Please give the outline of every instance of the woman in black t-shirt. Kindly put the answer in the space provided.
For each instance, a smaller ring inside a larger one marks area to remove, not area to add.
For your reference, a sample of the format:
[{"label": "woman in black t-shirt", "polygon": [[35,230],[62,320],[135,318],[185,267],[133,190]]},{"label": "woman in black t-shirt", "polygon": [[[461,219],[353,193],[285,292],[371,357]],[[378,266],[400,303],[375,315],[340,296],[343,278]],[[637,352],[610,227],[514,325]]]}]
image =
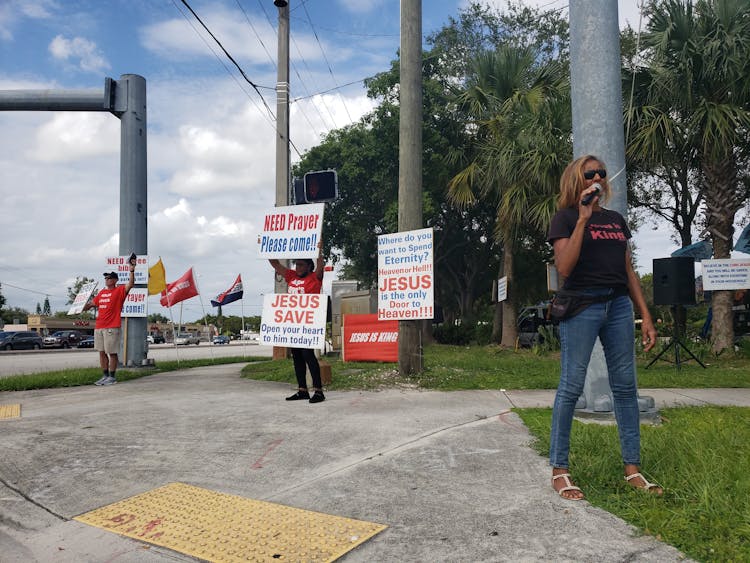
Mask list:
[{"label": "woman in black t-shirt", "polygon": [[579,291],[598,300],[583,311],[560,322],[561,374],[553,409],[550,451],[550,463],[553,468],[552,487],[566,500],[580,500],[584,498],[582,491],[572,483],[569,473],[569,443],[575,405],[583,390],[587,368],[596,338],[600,338],[606,359],[624,466],[625,479],[631,486],[661,494],[662,489],[646,480],[640,472],[640,427],[634,356],[634,331],[633,302],[641,313],[644,350],[650,350],[656,342],[656,331],[644,299],[639,280],[633,269],[627,240],[632,236],[621,214],[599,206],[600,200],[606,200],[610,194],[605,164],[594,155],[586,155],[575,160],[567,166],[561,178],[558,211],[552,219],[548,239],[554,248],[555,264],[567,290]]}]

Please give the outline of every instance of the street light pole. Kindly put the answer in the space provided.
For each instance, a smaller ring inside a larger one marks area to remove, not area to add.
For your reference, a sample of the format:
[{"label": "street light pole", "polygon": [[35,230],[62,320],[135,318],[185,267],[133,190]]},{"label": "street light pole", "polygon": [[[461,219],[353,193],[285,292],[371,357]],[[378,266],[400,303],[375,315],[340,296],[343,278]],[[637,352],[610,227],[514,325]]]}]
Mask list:
[{"label": "street light pole", "polygon": [[[571,0],[569,5],[573,145],[574,159],[589,153],[604,159],[610,175],[608,180],[612,189],[612,196],[607,205],[627,218],[627,189],[625,169],[625,145],[622,106],[621,69],[617,0]],[[598,338],[589,364],[583,393],[577,406],[576,415],[590,418],[613,419],[613,401],[603,349]],[[654,419],[658,415],[652,397],[638,397],[642,419]]]}]

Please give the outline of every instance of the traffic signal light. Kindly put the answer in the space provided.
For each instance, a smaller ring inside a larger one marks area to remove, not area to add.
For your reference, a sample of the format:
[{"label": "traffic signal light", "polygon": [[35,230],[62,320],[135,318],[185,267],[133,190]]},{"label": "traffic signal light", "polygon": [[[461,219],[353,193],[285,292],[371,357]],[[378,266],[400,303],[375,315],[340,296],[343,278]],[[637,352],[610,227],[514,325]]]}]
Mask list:
[{"label": "traffic signal light", "polygon": [[337,199],[338,195],[338,185],[337,174],[335,170],[326,170],[324,171],[309,172],[305,174],[303,179],[304,185],[304,203],[310,203],[329,202]]}]

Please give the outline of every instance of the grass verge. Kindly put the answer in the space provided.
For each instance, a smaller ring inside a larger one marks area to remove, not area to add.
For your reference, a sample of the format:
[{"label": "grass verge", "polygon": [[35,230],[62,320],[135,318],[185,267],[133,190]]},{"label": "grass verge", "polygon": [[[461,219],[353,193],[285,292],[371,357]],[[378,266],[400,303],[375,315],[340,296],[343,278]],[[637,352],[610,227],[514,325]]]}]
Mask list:
[{"label": "grass verge", "polygon": [[[76,368],[32,374],[17,375],[0,378],[0,391],[16,391],[51,388],[68,387],[92,384],[102,376],[101,368]],[[269,359],[264,357],[226,357],[228,358],[197,359],[174,361],[161,361],[155,368],[118,369],[116,375],[118,382],[131,380],[158,373],[190,368],[223,364],[264,361]]]},{"label": "grass verge", "polygon": [[[395,363],[368,363],[344,362],[335,358],[326,358],[332,369],[332,384],[325,386],[330,389],[373,389],[391,386],[399,386],[449,391],[474,389],[553,389],[557,387],[560,372],[559,353],[537,354],[530,350],[505,350],[495,346],[477,347],[432,345],[425,348],[423,373],[415,377],[400,377]],[[750,359],[740,355],[727,355],[712,361],[705,370],[695,362],[685,362],[679,371],[671,364],[659,361],[648,369],[643,369],[655,353],[638,359],[638,379],[640,388],[716,388],[750,387]],[[292,360],[281,360],[273,362],[247,365],[243,370],[243,376],[253,379],[294,383]]]},{"label": "grass verge", "polygon": [[[666,488],[662,499],[632,489],[624,482],[616,427],[581,423],[575,420],[571,439],[571,473],[590,503],[618,516],[649,534],[676,547],[690,557],[702,561],[750,561],[750,423],[750,407],[692,407],[662,409],[663,425],[642,427],[642,451],[645,476]],[[542,456],[548,456],[551,409],[520,409],[518,413],[535,438],[534,446]]]}]

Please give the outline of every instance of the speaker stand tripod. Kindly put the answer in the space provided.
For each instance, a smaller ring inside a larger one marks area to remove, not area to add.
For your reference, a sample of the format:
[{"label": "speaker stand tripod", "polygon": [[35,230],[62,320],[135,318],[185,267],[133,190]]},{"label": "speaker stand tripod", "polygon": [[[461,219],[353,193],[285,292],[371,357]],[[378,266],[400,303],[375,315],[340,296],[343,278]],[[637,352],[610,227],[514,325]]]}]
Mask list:
[{"label": "speaker stand tripod", "polygon": [[[673,321],[673,334],[668,344],[659,352],[657,356],[648,363],[645,369],[647,369],[663,356],[668,350],[673,349],[674,351],[674,363],[678,371],[681,368],[680,347],[691,357],[686,360],[693,359],[705,369],[706,367],[687,347],[682,341],[679,334],[677,310],[678,306],[672,305]],[[670,361],[666,357],[664,361]]]}]

